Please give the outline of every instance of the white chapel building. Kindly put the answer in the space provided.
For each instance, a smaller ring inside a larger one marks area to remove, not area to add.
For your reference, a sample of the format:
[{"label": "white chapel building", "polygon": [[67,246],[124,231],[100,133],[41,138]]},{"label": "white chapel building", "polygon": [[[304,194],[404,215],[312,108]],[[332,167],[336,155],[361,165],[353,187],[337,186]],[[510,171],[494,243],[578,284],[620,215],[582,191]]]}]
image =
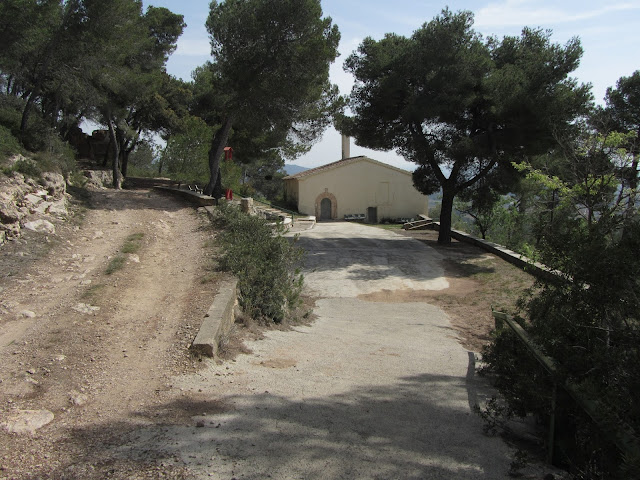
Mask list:
[{"label": "white chapel building", "polygon": [[285,201],[297,206],[299,213],[315,216],[318,221],[357,218],[363,219],[369,223],[378,223],[383,220],[392,220],[414,218],[421,214],[428,214],[428,197],[422,194],[414,187],[411,173],[401,169],[364,156],[349,157],[349,147],[343,138],[343,159],[326,165],[301,172],[284,178]]}]

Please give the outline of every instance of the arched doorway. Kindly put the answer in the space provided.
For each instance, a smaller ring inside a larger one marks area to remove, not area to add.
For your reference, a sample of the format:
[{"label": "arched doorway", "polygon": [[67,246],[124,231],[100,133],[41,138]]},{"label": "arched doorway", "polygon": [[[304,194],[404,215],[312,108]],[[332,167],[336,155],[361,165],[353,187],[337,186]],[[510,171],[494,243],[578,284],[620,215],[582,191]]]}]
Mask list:
[{"label": "arched doorway", "polygon": [[328,189],[324,189],[326,190],[316,198],[315,205],[315,215],[318,220],[333,220],[337,219],[337,200],[334,194],[328,192]]},{"label": "arched doorway", "polygon": [[328,198],[324,198],[321,200],[320,211],[320,220],[329,220],[333,217],[331,217],[332,207],[332,203],[330,199]]}]

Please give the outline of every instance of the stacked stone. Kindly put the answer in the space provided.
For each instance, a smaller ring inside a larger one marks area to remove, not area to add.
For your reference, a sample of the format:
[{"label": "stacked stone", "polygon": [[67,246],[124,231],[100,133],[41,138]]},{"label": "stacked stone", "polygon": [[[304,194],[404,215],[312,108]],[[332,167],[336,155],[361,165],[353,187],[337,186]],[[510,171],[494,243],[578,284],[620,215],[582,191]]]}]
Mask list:
[{"label": "stacked stone", "polygon": [[19,237],[23,228],[50,234],[55,233],[55,227],[48,219],[52,216],[63,215],[67,214],[66,186],[65,179],[61,174],[49,172],[43,174],[40,183],[16,171],[7,176],[0,176],[0,244],[12,239]]}]

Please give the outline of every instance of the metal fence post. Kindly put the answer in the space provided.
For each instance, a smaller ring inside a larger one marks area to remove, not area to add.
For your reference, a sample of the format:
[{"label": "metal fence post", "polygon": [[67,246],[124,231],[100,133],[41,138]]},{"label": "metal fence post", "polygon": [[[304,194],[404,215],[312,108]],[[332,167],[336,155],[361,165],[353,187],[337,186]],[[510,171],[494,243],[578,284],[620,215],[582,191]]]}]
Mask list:
[{"label": "metal fence post", "polygon": [[549,423],[549,433],[548,444],[547,461],[549,464],[553,464],[554,457],[555,441],[556,399],[557,401],[557,382],[554,380],[551,401],[551,411]]}]

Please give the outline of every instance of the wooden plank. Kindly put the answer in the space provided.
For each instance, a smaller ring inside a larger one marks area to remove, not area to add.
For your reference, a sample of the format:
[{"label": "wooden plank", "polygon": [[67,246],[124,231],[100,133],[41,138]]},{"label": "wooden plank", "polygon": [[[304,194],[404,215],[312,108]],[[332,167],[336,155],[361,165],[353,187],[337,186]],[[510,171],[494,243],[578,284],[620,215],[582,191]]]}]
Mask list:
[{"label": "wooden plank", "polygon": [[411,222],[404,223],[403,225],[403,229],[408,230],[412,230],[417,229],[424,228],[432,224],[433,222],[432,220],[428,219],[422,219],[424,220],[419,220]]}]

